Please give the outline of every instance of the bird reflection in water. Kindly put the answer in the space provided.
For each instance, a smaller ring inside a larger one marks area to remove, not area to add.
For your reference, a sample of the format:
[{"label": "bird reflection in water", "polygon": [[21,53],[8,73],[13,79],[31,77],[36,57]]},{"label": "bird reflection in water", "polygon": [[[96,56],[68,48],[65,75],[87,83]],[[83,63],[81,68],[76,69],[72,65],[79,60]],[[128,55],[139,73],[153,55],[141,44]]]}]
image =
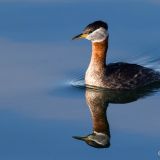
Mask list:
[{"label": "bird reflection in water", "polygon": [[109,103],[122,104],[133,102],[141,98],[143,98],[151,95],[157,91],[158,91],[160,87],[160,83],[156,83],[149,86],[133,90],[116,91],[106,90],[104,89],[86,88],[86,92],[85,95],[87,104],[90,110],[92,120],[93,128],[93,132],[90,134],[86,136],[73,136],[75,139],[84,141],[89,145],[96,148],[108,148],[110,145],[110,133],[109,124],[107,118],[107,114],[106,114]]}]

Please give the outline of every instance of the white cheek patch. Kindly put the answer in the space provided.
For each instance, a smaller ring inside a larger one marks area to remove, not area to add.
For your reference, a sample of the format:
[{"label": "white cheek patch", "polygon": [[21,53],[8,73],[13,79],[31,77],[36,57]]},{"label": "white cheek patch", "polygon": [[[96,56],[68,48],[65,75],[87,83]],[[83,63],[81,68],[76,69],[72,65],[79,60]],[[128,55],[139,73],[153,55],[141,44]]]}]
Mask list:
[{"label": "white cheek patch", "polygon": [[96,142],[96,143],[104,146],[105,145],[108,143],[109,139],[108,135],[101,133],[103,134],[98,135],[100,134],[94,136],[92,135],[88,137],[88,139],[93,141]]},{"label": "white cheek patch", "polygon": [[98,29],[93,32],[86,37],[86,39],[91,40],[93,42],[99,42],[103,41],[108,37],[108,33],[105,28],[102,28],[102,27]]}]

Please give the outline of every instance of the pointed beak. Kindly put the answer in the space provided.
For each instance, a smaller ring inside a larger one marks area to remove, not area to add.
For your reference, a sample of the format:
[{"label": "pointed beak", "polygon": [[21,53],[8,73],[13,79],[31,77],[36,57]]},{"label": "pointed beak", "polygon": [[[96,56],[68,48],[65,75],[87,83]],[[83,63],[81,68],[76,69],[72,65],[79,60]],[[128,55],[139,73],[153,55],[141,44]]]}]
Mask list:
[{"label": "pointed beak", "polygon": [[85,38],[89,35],[88,34],[84,34],[82,33],[72,38],[72,40],[78,39]]},{"label": "pointed beak", "polygon": [[74,136],[73,137],[73,138],[78,140],[87,141],[89,139],[86,137]]}]

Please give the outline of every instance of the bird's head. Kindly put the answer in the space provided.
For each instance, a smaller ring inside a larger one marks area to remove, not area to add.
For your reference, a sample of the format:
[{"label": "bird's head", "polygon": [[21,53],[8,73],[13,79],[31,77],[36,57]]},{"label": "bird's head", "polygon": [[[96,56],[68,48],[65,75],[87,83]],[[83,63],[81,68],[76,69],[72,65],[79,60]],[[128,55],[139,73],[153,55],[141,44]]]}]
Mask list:
[{"label": "bird's head", "polygon": [[87,25],[84,29],[82,33],[72,38],[73,40],[75,39],[84,38],[93,42],[100,42],[105,40],[108,36],[108,27],[107,23],[106,23],[102,21],[96,21],[92,23],[91,22],[88,26]]},{"label": "bird's head", "polygon": [[81,137],[79,136],[73,136],[74,139],[81,140],[85,142],[89,145],[96,148],[108,148],[110,145],[110,136],[106,134],[100,133],[98,133],[98,134],[94,132],[95,133],[90,134],[86,136]]}]

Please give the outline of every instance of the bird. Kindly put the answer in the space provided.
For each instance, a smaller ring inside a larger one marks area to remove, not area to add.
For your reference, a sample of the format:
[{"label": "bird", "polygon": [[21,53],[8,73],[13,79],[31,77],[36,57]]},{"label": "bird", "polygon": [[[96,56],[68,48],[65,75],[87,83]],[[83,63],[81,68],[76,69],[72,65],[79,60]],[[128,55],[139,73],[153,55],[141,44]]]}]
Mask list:
[{"label": "bird", "polygon": [[109,38],[108,25],[107,23],[101,20],[99,20],[91,23],[85,27],[82,33],[72,38],[73,40],[77,39],[81,39],[83,38],[88,40],[91,41],[92,47],[91,59],[88,67],[85,74],[85,86],[93,88],[92,87],[109,89],[114,90],[130,90],[138,88],[143,87],[150,84],[160,82],[160,72],[154,70],[154,69],[142,66],[138,64],[135,64],[123,62],[118,62],[114,63],[106,64],[106,58],[108,47]]},{"label": "bird", "polygon": [[106,148],[110,147],[110,132],[109,125],[106,114],[109,102],[108,101],[108,97],[106,92],[104,91],[99,90],[95,90],[88,88],[87,88],[85,92],[85,96],[87,104],[89,108],[93,126],[93,131],[91,134],[84,136],[73,136],[74,139],[80,140],[86,142],[89,146],[97,148]]},{"label": "bird", "polygon": [[[148,85],[142,88],[138,88],[134,90],[102,90],[95,88],[86,88],[85,93],[85,95],[86,103],[89,109],[91,118],[92,120],[92,132],[89,134],[81,136],[72,136],[74,139],[79,140],[84,142],[88,145],[95,148],[109,148],[111,145],[111,137],[110,126],[108,118],[108,108],[111,107],[110,104],[116,104],[114,105],[120,104],[122,105],[137,101],[140,99],[148,97],[154,94],[160,90],[160,82],[156,84]],[[123,123],[120,125],[123,126]],[[136,120],[136,115],[135,118]]]}]

